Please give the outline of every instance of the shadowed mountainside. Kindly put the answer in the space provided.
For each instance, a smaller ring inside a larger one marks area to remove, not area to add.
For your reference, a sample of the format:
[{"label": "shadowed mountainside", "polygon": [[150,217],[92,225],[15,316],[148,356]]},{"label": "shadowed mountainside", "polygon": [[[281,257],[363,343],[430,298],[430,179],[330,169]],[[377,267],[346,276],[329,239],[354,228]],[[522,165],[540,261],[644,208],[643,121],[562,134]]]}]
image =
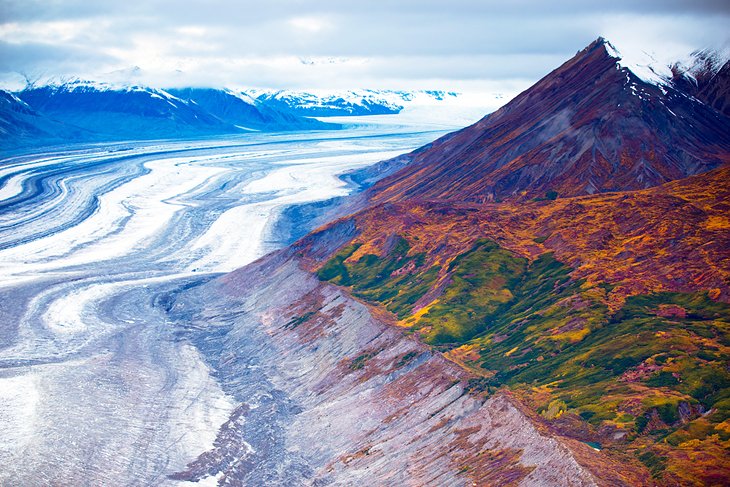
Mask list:
[{"label": "shadowed mountainside", "polygon": [[434,142],[428,149],[413,152],[409,166],[379,182],[370,190],[373,202],[419,199],[480,202],[541,197],[551,193],[564,197],[611,191],[642,189],[709,170],[730,160],[730,119],[677,88],[645,82],[627,68],[621,67],[606,41],[599,39],[499,110],[471,126]]},{"label": "shadowed mountainside", "polygon": [[15,143],[32,145],[36,140],[45,140],[58,143],[80,140],[93,135],[89,132],[83,129],[65,124],[49,118],[39,113],[12,93],[0,89],[0,149]]}]

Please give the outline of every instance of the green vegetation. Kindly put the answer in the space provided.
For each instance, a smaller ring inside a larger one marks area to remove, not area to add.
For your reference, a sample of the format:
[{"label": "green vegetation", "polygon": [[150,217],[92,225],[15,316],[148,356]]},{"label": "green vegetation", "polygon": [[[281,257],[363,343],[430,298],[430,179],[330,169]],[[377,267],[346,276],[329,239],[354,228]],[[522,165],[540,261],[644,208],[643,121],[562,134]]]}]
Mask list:
[{"label": "green vegetation", "polygon": [[[438,301],[418,322],[418,329],[427,329],[425,340],[434,345],[460,345],[486,331],[496,329],[517,319],[531,318],[536,326],[548,327],[576,316],[567,308],[548,308],[559,300],[572,295],[581,284],[569,279],[570,268],[556,261],[551,254],[545,254],[532,263],[511,253],[489,240],[479,240],[470,251],[459,256],[448,267],[449,281]],[[438,277],[439,267],[423,268],[424,256],[420,254],[408,255],[409,245],[404,239],[398,237],[391,250],[384,257],[367,254],[355,262],[344,262],[359,248],[358,244],[345,247],[327,262],[318,272],[319,278],[352,288],[354,295],[373,302],[381,303],[400,318],[405,318],[411,313],[414,303],[429,291]],[[568,331],[556,337],[546,347],[551,349],[558,348],[561,341],[572,340],[582,332]],[[542,317],[534,313],[534,309],[544,309],[548,312]],[[512,337],[510,343],[518,343],[525,337]]]},{"label": "green vegetation", "polygon": [[333,282],[339,284],[348,285],[351,280],[347,267],[343,262],[352,255],[362,244],[353,244],[344,248],[328,261],[317,273],[319,279]]},{"label": "green vegetation", "polygon": [[[487,335],[481,353],[483,367],[495,371],[494,383],[515,386],[552,386],[552,397],[565,402],[567,410],[579,414],[584,420],[597,425],[606,420],[634,426],[634,431],[642,432],[649,422],[648,415],[654,410],[659,419],[670,428],[681,426],[680,405],[684,403],[690,417],[698,417],[698,411],[716,410],[709,418],[716,425],[730,417],[730,373],[726,366],[729,357],[725,354],[712,354],[698,352],[730,345],[730,306],[715,302],[702,293],[692,294],[663,293],[629,298],[620,312],[609,317],[600,305],[596,304],[574,311],[583,315],[589,331],[580,341],[563,341],[557,348],[543,320],[555,316],[560,324],[566,302],[550,306],[544,311],[503,322],[496,333],[509,334],[509,338],[494,344],[495,332]],[[686,317],[662,317],[657,311],[664,306],[677,306],[686,309]],[[631,414],[619,411],[631,399],[638,401]],[[541,308],[531,307],[533,312]]]},{"label": "green vegetation", "polygon": [[491,392],[491,386],[490,388],[491,381],[486,378],[477,377],[468,379],[465,390],[476,393]]},{"label": "green vegetation", "polygon": [[647,451],[639,455],[639,459],[648,467],[654,478],[658,478],[660,473],[666,469],[667,463],[667,458],[660,456],[656,454],[651,451]]},{"label": "green vegetation", "polygon": [[489,320],[504,304],[514,300],[514,290],[527,265],[527,260],[517,257],[488,240],[478,241],[471,251],[456,258],[449,267],[451,274],[451,280],[439,300],[419,322],[419,328],[431,327],[425,341],[432,344],[462,343],[472,338],[486,329],[489,325]]},{"label": "green vegetation", "polygon": [[414,351],[412,351],[405,354],[400,358],[396,364],[397,369],[398,368],[403,367],[411,362],[417,357],[418,353]]},{"label": "green vegetation", "polygon": [[546,192],[544,197],[536,197],[531,200],[535,201],[553,201],[557,199],[559,195],[560,194],[556,191],[552,190]]},{"label": "green vegetation", "polygon": [[[547,253],[530,262],[487,240],[480,240],[468,251],[454,259],[446,269],[426,266],[423,254],[409,255],[409,244],[398,236],[383,256],[368,254],[354,262],[346,260],[360,247],[356,244],[343,249],[320,269],[319,278],[352,288],[353,295],[382,305],[402,319],[411,316],[413,305],[435,285],[440,272],[445,275],[441,293],[426,311],[413,317],[413,329],[427,342],[444,351],[465,345],[478,354],[469,357],[469,365],[486,369],[485,377],[471,380],[466,388],[478,392],[506,386],[535,399],[538,411],[551,421],[570,414],[598,427],[608,423],[633,435],[649,435],[664,444],[677,445],[689,441],[730,441],[730,403],[730,305],[710,299],[707,293],[662,293],[629,297],[619,311],[611,313],[605,303],[612,287],[606,283],[592,286],[570,277],[571,269]],[[657,475],[667,463],[663,457],[649,451],[640,459]],[[413,358],[404,356],[398,363],[399,367]]]},{"label": "green vegetation", "polygon": [[367,353],[359,356],[352,360],[349,366],[350,369],[354,371],[362,369],[365,365],[367,361],[375,355],[374,353]]},{"label": "green vegetation", "polygon": [[[501,248],[491,241],[481,240],[467,253],[454,260],[450,267],[452,274],[450,283],[439,300],[419,322],[418,327],[431,327],[425,341],[434,344],[460,345],[479,335],[484,335],[499,342],[502,355],[506,354],[506,362],[513,363],[521,345],[531,336],[542,336],[541,332],[554,331],[540,346],[543,352],[550,353],[561,349],[564,343],[579,339],[591,323],[599,321],[605,314],[605,307],[591,300],[582,310],[577,310],[569,303],[559,303],[577,293],[581,283],[569,279],[570,268],[555,260],[552,254],[544,254],[531,263]],[[523,349],[518,355],[524,361],[539,355]],[[530,327],[516,327],[515,323],[528,323]]]},{"label": "green vegetation", "polygon": [[294,329],[300,325],[306,322],[316,314],[313,310],[300,316],[292,318],[291,320],[284,325],[284,329]]},{"label": "green vegetation", "polygon": [[[361,245],[356,244],[345,247],[326,263],[318,272],[318,278],[345,286],[351,286],[354,295],[366,300],[381,303],[390,311],[403,318],[409,315],[414,305],[434,284],[438,275],[439,267],[433,267],[423,270],[423,266],[425,258],[423,254],[408,255],[410,247],[407,241],[401,237],[396,236],[389,252],[383,257],[368,253],[356,262],[345,262]],[[404,269],[408,266],[412,271],[407,273]]]}]

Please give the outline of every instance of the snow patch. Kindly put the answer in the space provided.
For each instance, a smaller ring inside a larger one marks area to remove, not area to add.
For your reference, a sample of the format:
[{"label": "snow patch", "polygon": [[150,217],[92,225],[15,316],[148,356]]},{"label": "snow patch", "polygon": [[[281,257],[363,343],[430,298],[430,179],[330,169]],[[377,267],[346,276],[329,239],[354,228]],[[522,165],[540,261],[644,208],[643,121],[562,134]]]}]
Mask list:
[{"label": "snow patch", "polygon": [[257,103],[255,99],[250,95],[244,92],[234,90],[230,89],[224,89],[224,92],[239,99],[244,102],[250,105],[255,106]]},{"label": "snow patch", "polygon": [[621,68],[626,68],[643,81],[657,86],[668,85],[671,83],[672,73],[670,66],[660,62],[656,59],[654,55],[641,50],[630,50],[624,49],[620,50],[608,41],[604,41],[604,46],[608,54],[612,57],[616,59],[617,65]]},{"label": "snow patch", "polygon": [[724,65],[730,61],[730,41],[728,43],[718,48],[710,48],[694,51],[682,59],[672,65],[673,70],[679,75],[683,76],[697,83],[697,78],[701,76],[713,76],[717,74]]}]

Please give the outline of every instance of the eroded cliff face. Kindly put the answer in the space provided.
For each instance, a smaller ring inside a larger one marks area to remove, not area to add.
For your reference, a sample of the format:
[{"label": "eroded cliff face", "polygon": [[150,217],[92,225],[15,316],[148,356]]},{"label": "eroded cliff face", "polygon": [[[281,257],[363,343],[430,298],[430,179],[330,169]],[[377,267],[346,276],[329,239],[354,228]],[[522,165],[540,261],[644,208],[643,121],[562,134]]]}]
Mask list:
[{"label": "eroded cliff face", "polygon": [[616,471],[594,475],[581,464],[599,463],[599,453],[584,445],[551,437],[538,427],[502,392],[488,397],[474,387],[471,375],[393,325],[390,317],[354,299],[338,287],[321,282],[303,268],[293,250],[284,250],[228,275],[165,298],[171,317],[180,323],[189,323],[181,332],[202,351],[225,391],[241,403],[219,432],[214,449],[203,454],[185,470],[171,475],[170,479],[195,481],[212,476],[222,485],[570,485],[620,484],[625,481]]}]

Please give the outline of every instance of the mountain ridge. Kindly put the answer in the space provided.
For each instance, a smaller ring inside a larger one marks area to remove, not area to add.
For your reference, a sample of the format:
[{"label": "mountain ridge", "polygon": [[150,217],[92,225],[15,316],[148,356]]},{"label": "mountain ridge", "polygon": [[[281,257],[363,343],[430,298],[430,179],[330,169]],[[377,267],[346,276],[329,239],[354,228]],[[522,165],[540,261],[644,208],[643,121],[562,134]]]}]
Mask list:
[{"label": "mountain ridge", "polygon": [[[55,143],[187,138],[199,136],[232,135],[255,131],[331,130],[341,128],[341,123],[317,120],[314,116],[355,116],[399,113],[404,107],[414,104],[438,104],[457,97],[459,93],[434,91],[353,90],[345,92],[323,92],[313,93],[290,90],[247,90],[222,88],[188,87],[159,89],[137,83],[139,67],[119,73],[109,73],[109,81],[93,81],[75,77],[30,81],[23,90],[13,93],[5,92],[6,103],[0,106],[0,120],[8,128],[0,146],[11,149]],[[21,121],[18,111],[22,109],[12,104],[16,98],[29,107],[34,115]]]},{"label": "mountain ridge", "polygon": [[645,82],[617,63],[617,59],[608,51],[606,40],[599,38],[571,59],[501,108],[473,125],[434,142],[428,150],[412,154],[410,164],[403,171],[379,181],[369,192],[374,202],[393,201],[405,198],[464,200],[481,202],[505,199],[543,197],[550,191],[566,196],[618,190],[640,189],[711,169],[727,162],[730,137],[730,121],[720,113],[679,90]]}]

